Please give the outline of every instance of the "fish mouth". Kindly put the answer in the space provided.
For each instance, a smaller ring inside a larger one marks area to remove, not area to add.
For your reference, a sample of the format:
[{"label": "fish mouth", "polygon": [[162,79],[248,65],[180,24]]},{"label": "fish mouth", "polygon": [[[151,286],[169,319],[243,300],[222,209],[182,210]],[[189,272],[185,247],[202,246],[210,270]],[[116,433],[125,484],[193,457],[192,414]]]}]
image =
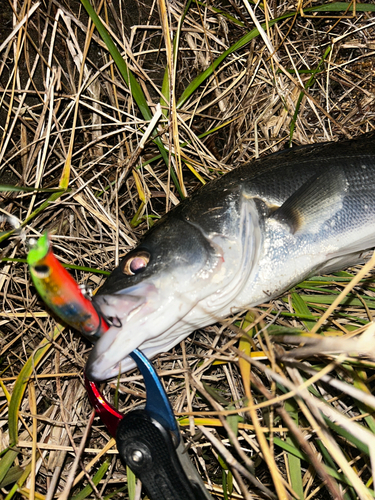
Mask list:
[{"label": "fish mouth", "polygon": [[[155,325],[162,316],[160,312],[162,299],[157,289],[153,284],[145,283],[140,283],[121,292],[109,295],[99,295],[94,298],[95,306],[99,309],[101,314],[110,327],[100,338],[94,346],[89,356],[85,370],[87,377],[91,380],[99,381],[114,377],[134,366],[133,362],[123,361],[130,353],[154,333],[160,331]],[[154,326],[155,330],[150,332]]]},{"label": "fish mouth", "polygon": [[[119,349],[116,348],[117,341],[121,335],[121,329],[113,325],[101,338],[94,346],[90,353],[85,369],[85,374],[89,380],[93,380],[98,382],[112,378],[113,378],[124,372],[124,367],[122,361],[138,346],[138,341],[133,345],[130,338],[123,340],[121,347],[122,354],[119,356],[115,356],[114,353],[119,353]],[[132,366],[127,366],[128,369],[133,368],[133,363]],[[126,359],[125,363],[128,364]]]},{"label": "fish mouth", "polygon": [[142,309],[146,304],[148,295],[154,292],[155,287],[149,286],[142,286],[132,287],[124,293],[120,293],[100,295],[96,296],[93,301],[95,305],[100,311],[101,316],[105,319],[108,325],[111,326],[120,328]]}]

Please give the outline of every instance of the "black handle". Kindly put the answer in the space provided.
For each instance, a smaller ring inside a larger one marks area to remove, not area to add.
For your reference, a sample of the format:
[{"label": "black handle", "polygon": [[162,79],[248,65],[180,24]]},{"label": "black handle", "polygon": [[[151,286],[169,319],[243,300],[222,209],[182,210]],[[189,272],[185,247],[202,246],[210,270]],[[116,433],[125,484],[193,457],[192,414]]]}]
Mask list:
[{"label": "black handle", "polygon": [[171,436],[159,422],[151,417],[145,410],[136,410],[126,414],[119,424],[116,438],[118,451],[122,460],[142,482],[144,489],[151,500],[207,500],[209,496],[207,491],[202,490],[202,486],[199,482],[188,478],[181,466]]}]

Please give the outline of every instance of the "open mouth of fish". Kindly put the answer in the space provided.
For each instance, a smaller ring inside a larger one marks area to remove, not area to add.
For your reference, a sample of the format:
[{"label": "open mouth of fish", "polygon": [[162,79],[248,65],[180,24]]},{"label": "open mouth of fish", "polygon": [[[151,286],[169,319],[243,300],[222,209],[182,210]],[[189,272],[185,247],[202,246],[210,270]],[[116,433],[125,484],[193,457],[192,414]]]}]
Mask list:
[{"label": "open mouth of fish", "polygon": [[[148,325],[150,316],[154,314],[159,293],[153,284],[140,284],[128,290],[124,293],[118,293],[111,295],[103,295],[95,297],[94,301],[110,328],[102,337],[92,350],[86,367],[87,376],[95,379],[95,375],[91,374],[93,362],[95,366],[95,372],[101,372],[101,379],[111,378],[135,365],[129,357],[125,362],[122,352],[128,353],[135,349],[146,338],[150,335]],[[127,331],[125,337],[121,332]]]},{"label": "open mouth of fish", "polygon": [[140,346],[144,354],[150,358],[159,351],[167,351],[186,336],[186,331],[189,332],[197,326],[191,324],[189,320],[189,311],[195,305],[182,297],[177,304],[175,299],[173,303],[151,284],[140,284],[130,292],[99,296],[95,300],[95,304],[99,309],[110,327],[91,351],[86,367],[86,373],[88,378],[102,380],[114,377],[135,367],[135,362],[127,355]]}]

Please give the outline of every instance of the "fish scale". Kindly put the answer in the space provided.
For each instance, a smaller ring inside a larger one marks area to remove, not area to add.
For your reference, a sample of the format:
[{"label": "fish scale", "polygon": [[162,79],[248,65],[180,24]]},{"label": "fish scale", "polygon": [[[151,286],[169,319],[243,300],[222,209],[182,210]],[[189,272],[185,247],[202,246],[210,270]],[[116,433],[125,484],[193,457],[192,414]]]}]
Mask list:
[{"label": "fish scale", "polygon": [[[138,346],[149,358],[174,346],[194,330],[214,323],[235,312],[270,300],[310,275],[340,269],[361,261],[363,252],[375,246],[375,133],[370,133],[349,141],[304,146],[268,156],[239,167],[203,187],[167,214],[147,232],[137,247],[126,255],[119,267],[115,269],[94,299],[103,314],[113,320],[113,326],[105,333],[92,350],[87,366],[88,376],[101,381],[135,366],[128,354]],[[137,258],[134,275],[130,264]]]}]

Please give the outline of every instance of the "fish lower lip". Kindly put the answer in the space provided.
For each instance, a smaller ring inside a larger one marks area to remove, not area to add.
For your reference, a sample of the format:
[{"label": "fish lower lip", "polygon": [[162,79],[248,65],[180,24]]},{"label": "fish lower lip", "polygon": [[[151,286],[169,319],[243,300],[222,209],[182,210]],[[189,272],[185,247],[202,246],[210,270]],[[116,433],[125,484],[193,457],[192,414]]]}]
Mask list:
[{"label": "fish lower lip", "polygon": [[92,380],[97,382],[101,382],[104,380],[114,377],[120,373],[120,365],[118,364],[111,369],[110,371],[106,371],[102,372],[100,377],[97,377],[97,370],[95,369],[96,365],[104,361],[104,355],[101,355],[95,362],[95,364],[90,363],[90,357],[85,369],[85,374],[89,380]]},{"label": "fish lower lip", "polygon": [[100,339],[94,346],[89,356],[86,366],[86,375],[90,380],[101,381],[110,378],[116,377],[120,372],[122,360],[122,355],[116,359],[116,356],[118,350],[125,346],[129,353],[136,348],[138,339],[134,337],[124,340],[120,345],[115,348],[115,359],[113,359],[113,345],[116,341],[119,334],[121,334],[121,329],[116,327],[112,326]]}]

